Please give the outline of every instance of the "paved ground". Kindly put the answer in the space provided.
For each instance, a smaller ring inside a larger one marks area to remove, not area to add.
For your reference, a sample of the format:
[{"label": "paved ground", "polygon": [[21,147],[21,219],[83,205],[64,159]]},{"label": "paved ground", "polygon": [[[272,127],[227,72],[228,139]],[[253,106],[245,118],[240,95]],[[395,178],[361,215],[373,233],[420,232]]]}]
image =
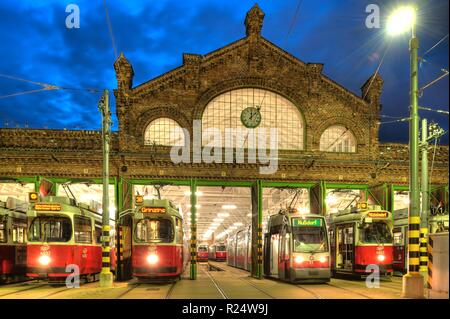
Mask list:
[{"label": "paved ground", "polygon": [[114,288],[100,288],[98,282],[84,284],[78,289],[69,289],[64,286],[53,286],[43,283],[34,281],[0,286],[0,299],[148,299],[396,299],[401,298],[401,277],[393,277],[391,281],[380,281],[380,288],[367,288],[364,280],[349,280],[345,278],[336,279],[332,278],[331,283],[321,284],[306,284],[296,285],[269,279],[258,280],[250,277],[248,272],[227,266],[223,263],[211,263],[223,269],[223,271],[209,271],[206,264],[199,265],[198,272],[198,279],[194,281],[190,280],[186,277],[173,284],[160,284],[138,283],[133,280],[129,282],[114,283]]}]

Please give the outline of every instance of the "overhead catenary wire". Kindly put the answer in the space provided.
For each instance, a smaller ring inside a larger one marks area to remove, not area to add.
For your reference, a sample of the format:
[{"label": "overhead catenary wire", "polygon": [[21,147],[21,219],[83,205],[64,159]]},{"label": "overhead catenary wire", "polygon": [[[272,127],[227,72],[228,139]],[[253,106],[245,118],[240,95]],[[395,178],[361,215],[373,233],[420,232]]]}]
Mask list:
[{"label": "overhead catenary wire", "polygon": [[410,118],[402,118],[404,119],[400,119],[391,121],[379,122],[379,124],[389,124],[393,123],[406,122],[410,120]]},{"label": "overhead catenary wire", "polygon": [[422,58],[429,53],[440,44],[446,39],[448,38],[449,34],[446,35],[442,38],[435,44],[422,55]]},{"label": "overhead catenary wire", "polygon": [[372,84],[382,65],[384,61],[386,55],[388,51],[391,46],[392,42],[392,40],[390,40],[387,45],[382,57],[378,65],[374,74],[371,79],[364,95],[362,98],[364,100],[368,93]]},{"label": "overhead catenary wire", "polygon": [[33,84],[42,87],[41,89],[30,90],[14,93],[9,94],[0,96],[0,99],[3,99],[23,95],[31,94],[40,92],[44,91],[57,90],[80,91],[86,91],[92,93],[98,93],[103,91],[95,88],[77,88],[61,86],[56,85],[43,82],[34,81],[23,78],[17,76],[9,75],[0,72],[0,77],[4,78],[18,81]]},{"label": "overhead catenary wire", "polygon": [[430,87],[445,77],[449,75],[449,72],[447,71],[446,70],[445,74],[442,75],[430,82],[421,88],[419,90],[419,94],[423,93],[424,90]]},{"label": "overhead catenary wire", "polygon": [[113,50],[114,50],[115,60],[118,58],[117,48],[116,47],[116,43],[113,31],[108,9],[106,2],[106,0],[103,1],[106,17],[107,22],[110,36],[112,42]]},{"label": "overhead catenary wire", "polygon": [[[288,39],[296,24],[299,16],[301,6],[303,2],[303,0],[299,0],[292,20],[287,33],[284,40],[284,46],[286,46]],[[266,91],[265,89],[264,94],[260,104],[259,102],[258,110],[261,108],[266,96],[267,90]],[[280,62],[281,62],[281,58],[282,56],[280,55],[277,62],[276,67],[277,70]]]},{"label": "overhead catenary wire", "polygon": [[444,110],[436,109],[425,107],[419,106],[418,109],[423,110],[430,111],[438,113],[445,114],[449,115],[449,111]]}]

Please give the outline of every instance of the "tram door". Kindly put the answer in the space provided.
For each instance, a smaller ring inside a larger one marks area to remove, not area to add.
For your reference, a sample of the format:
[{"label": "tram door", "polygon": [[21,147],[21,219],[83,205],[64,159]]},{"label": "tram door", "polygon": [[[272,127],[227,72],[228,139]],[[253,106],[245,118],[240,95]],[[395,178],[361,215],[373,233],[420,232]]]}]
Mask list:
[{"label": "tram door", "polygon": [[270,246],[270,274],[273,275],[278,275],[278,266],[279,238],[279,234],[273,234],[271,235]]},{"label": "tram door", "polygon": [[354,253],[354,228],[353,224],[347,224],[345,225],[340,225],[336,227],[337,236],[336,255],[336,269],[342,270],[353,271]]},{"label": "tram door", "polygon": [[279,278],[284,279],[288,279],[289,269],[289,255],[290,257],[289,248],[289,234],[284,233],[284,234],[280,236],[279,245],[280,245],[279,252],[279,268],[278,266],[279,274]]}]

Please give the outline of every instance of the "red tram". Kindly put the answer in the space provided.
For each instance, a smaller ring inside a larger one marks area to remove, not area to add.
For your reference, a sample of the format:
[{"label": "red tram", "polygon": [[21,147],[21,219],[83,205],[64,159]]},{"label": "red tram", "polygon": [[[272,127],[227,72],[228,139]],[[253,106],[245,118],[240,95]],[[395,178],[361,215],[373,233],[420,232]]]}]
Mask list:
[{"label": "red tram", "polygon": [[14,198],[7,198],[7,202],[0,202],[0,283],[7,283],[25,278],[26,266],[26,231],[27,227],[26,210],[26,203],[22,203]]},{"label": "red tram", "polygon": [[[372,272],[378,272],[383,275],[392,275],[393,271],[393,225],[392,214],[386,210],[382,210],[380,206],[370,205],[366,203],[357,203],[356,207],[352,207],[348,210],[343,211],[332,216],[329,230],[331,242],[332,254],[332,270],[334,274],[354,274],[362,276]],[[377,266],[378,271],[372,267]]]},{"label": "red tram", "polygon": [[217,243],[211,246],[210,245],[209,255],[209,259],[215,261],[226,261],[227,259],[227,250],[225,244],[221,243]]},{"label": "red tram", "polygon": [[[27,213],[29,225],[27,248],[27,277],[42,279],[56,282],[64,280],[73,272],[73,268],[68,266],[78,266],[80,277],[90,281],[96,280],[102,268],[101,227],[101,215],[96,212],[89,210],[89,206],[81,203],[77,205],[73,199],[67,197],[49,196],[38,202],[38,194],[30,193],[30,203]],[[111,253],[114,257],[114,248]]]},{"label": "red tram", "polygon": [[199,245],[197,249],[197,261],[200,262],[206,262],[208,261],[209,253],[209,249],[207,245]]},{"label": "red tram", "polygon": [[182,217],[176,207],[171,201],[164,199],[159,199],[145,200],[139,195],[135,197],[136,208],[132,210],[132,225],[133,229],[132,234],[132,275],[140,280],[171,279],[179,279],[185,268],[189,258],[189,253],[185,236],[183,221]]}]

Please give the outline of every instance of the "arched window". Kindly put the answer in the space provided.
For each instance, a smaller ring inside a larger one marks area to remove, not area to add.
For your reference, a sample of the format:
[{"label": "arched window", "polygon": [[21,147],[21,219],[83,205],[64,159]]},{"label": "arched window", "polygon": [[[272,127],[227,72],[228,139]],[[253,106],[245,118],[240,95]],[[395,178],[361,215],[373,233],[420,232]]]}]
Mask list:
[{"label": "arched window", "polygon": [[353,134],[350,129],[340,125],[333,125],[325,130],[322,135],[320,139],[320,150],[326,152],[356,152],[356,140]]},{"label": "arched window", "polygon": [[183,130],[177,122],[169,118],[162,117],[154,120],[149,124],[145,130],[144,137],[144,145],[150,145],[157,144],[155,145],[174,146],[183,146],[185,143],[185,138]]},{"label": "arched window", "polygon": [[[225,129],[235,129],[242,130],[247,133],[251,130],[255,130],[255,141],[261,129],[265,129],[266,133],[266,145],[269,146],[270,137],[269,136],[271,128],[278,128],[278,149],[295,150],[302,150],[304,147],[304,120],[302,115],[294,104],[280,95],[270,91],[256,88],[243,88],[230,91],[222,94],[216,97],[208,103],[202,116],[202,132],[204,133],[213,130],[220,131],[221,135],[221,146],[225,147]],[[248,129],[241,123],[241,112],[248,107],[260,107],[261,119],[259,126],[255,129]],[[203,138],[202,145],[218,145]],[[236,148],[241,147],[248,147],[247,138],[242,145],[235,145]],[[232,133],[234,139],[237,137]]]}]

